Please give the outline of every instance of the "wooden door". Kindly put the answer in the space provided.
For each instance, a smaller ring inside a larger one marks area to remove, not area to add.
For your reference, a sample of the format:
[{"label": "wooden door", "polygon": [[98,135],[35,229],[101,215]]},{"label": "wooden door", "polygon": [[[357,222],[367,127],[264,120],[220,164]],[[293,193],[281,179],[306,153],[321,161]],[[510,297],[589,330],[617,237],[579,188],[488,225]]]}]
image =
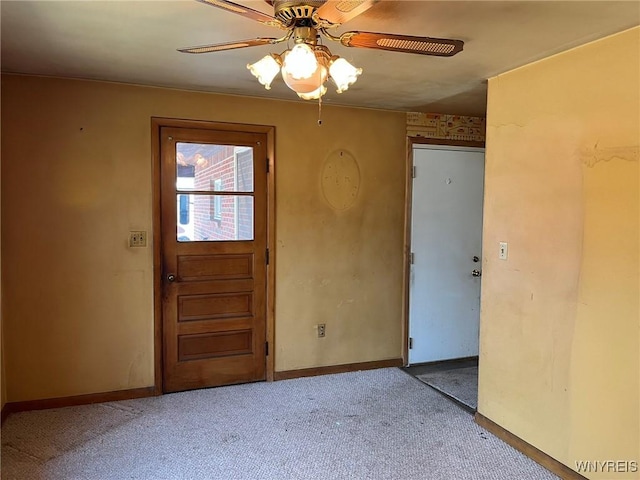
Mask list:
[{"label": "wooden door", "polygon": [[160,127],[160,184],[162,259],[163,390],[167,392],[264,380],[266,367],[267,161],[267,134],[261,133],[170,127]]},{"label": "wooden door", "polygon": [[426,145],[414,145],[413,158],[415,169],[412,192],[411,245],[413,260],[410,272],[409,295],[409,363],[413,364],[478,356],[481,273],[483,187],[484,183],[484,149]]}]

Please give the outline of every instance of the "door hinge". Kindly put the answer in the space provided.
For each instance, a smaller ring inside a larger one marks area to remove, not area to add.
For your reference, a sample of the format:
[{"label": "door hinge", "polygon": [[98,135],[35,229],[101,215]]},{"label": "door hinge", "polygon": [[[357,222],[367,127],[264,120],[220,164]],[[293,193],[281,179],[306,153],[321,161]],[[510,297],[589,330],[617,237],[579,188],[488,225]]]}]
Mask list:
[{"label": "door hinge", "polygon": [[266,264],[269,265],[270,261],[270,252],[268,247],[266,250]]},{"label": "door hinge", "polygon": [[269,342],[265,342],[265,356],[268,356],[269,354]]},{"label": "door hinge", "polygon": [[270,160],[268,157],[266,160],[266,172],[269,173],[270,171]]},{"label": "door hinge", "polygon": [[409,260],[411,265],[415,264],[414,263],[415,257],[413,252],[412,251],[409,255]]},{"label": "door hinge", "polygon": [[409,349],[413,349],[413,338],[411,337],[409,338],[408,347]]},{"label": "door hinge", "polygon": [[416,178],[416,166],[412,166],[412,178]]}]

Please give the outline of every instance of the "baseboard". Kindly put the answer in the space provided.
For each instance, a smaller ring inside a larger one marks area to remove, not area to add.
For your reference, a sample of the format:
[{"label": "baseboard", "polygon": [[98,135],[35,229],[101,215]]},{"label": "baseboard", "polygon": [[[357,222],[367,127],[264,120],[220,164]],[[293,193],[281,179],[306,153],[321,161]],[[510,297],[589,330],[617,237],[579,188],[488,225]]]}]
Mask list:
[{"label": "baseboard", "polygon": [[588,480],[588,479],[558,461],[515,435],[476,411],[475,418],[476,423],[506,443],[562,479],[565,480]]},{"label": "baseboard", "polygon": [[327,366],[285,371],[274,372],[274,380],[285,380],[303,377],[342,373],[350,372],[354,371],[393,367],[400,367],[404,364],[400,357],[395,359],[391,359],[376,361]]},{"label": "baseboard", "polygon": [[64,397],[15,402],[7,402],[2,409],[2,423],[9,414],[25,411],[48,409],[90,404],[125,400],[155,396],[158,395],[157,391],[155,387],[140,388],[98,393]]}]

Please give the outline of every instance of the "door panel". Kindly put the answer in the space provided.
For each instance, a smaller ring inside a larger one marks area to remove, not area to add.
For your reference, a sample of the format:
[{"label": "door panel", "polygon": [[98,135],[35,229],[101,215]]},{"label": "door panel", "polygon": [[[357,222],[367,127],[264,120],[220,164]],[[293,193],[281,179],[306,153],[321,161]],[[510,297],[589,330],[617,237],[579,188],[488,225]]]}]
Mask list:
[{"label": "door panel", "polygon": [[416,171],[412,192],[411,245],[413,259],[410,273],[409,298],[409,333],[412,348],[408,351],[410,364],[453,359],[478,355],[480,288],[480,278],[473,275],[472,270],[481,271],[483,186],[484,182],[484,150],[458,147],[440,148],[436,147],[414,146],[413,154]]},{"label": "door panel", "polygon": [[252,254],[228,254],[226,255],[201,255],[179,256],[177,268],[178,274],[185,280],[218,280],[241,279],[249,279],[253,278],[253,270],[254,260]]},{"label": "door panel", "polygon": [[167,392],[263,380],[266,372],[266,271],[267,219],[266,134],[169,127],[162,127],[160,131],[161,151],[161,204],[162,240],[163,390]]}]

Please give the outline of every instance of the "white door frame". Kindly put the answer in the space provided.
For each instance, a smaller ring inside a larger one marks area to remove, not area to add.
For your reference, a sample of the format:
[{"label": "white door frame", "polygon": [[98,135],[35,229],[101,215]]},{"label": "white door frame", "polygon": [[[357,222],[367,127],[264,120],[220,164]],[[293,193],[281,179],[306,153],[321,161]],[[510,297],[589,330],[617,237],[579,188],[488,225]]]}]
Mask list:
[{"label": "white door frame", "polygon": [[409,287],[411,264],[411,238],[412,208],[413,184],[413,151],[415,145],[427,145],[437,148],[451,148],[462,147],[485,148],[485,143],[476,141],[463,141],[439,139],[433,139],[417,137],[408,137],[405,171],[406,182],[405,189],[405,216],[404,221],[405,225],[404,240],[403,291],[402,334],[402,357],[404,366],[408,366],[409,354]]}]

